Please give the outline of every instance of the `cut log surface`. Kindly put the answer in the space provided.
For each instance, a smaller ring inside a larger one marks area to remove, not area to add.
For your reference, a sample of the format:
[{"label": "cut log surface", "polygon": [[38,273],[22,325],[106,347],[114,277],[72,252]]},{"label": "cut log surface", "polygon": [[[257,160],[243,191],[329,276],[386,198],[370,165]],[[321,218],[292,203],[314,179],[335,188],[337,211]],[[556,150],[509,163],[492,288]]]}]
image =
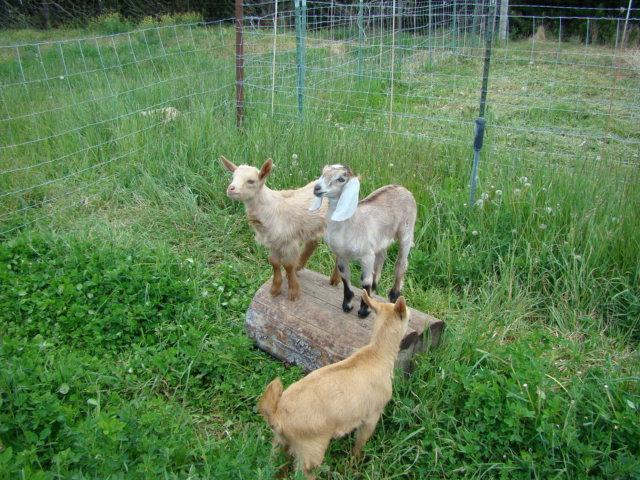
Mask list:
[{"label": "cut log surface", "polygon": [[[342,286],[329,286],[328,277],[309,270],[298,271],[301,290],[300,298],[294,302],[287,299],[285,282],[281,295],[274,297],[270,295],[271,279],[261,286],[255,295],[247,313],[246,322],[247,332],[260,348],[284,362],[301,366],[307,372],[341,360],[369,342],[375,320],[374,311],[365,319],[359,318],[356,313],[360,302],[360,292],[355,288],[354,309],[349,313],[344,313],[341,308],[342,298]],[[420,311],[411,309],[410,323],[404,338],[396,366],[408,372],[415,353],[438,344],[444,325],[443,321]],[[389,301],[375,295],[378,301]]]}]

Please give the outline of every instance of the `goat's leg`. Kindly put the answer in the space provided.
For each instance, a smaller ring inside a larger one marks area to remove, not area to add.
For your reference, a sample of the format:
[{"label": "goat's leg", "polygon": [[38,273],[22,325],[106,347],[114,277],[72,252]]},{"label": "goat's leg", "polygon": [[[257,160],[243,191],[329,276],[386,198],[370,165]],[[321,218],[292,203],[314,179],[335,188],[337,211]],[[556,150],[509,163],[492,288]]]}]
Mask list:
[{"label": "goat's leg", "polygon": [[412,242],[412,238],[406,238],[400,241],[398,254],[395,266],[395,278],[394,285],[389,293],[389,300],[394,303],[400,295],[400,292],[403,286],[404,280],[408,265],[408,257]]},{"label": "goat's leg", "polygon": [[273,276],[272,285],[270,290],[271,296],[277,296],[281,293],[282,279],[281,264],[280,260],[275,258],[274,256],[270,256],[269,261],[273,268]]},{"label": "goat's leg", "polygon": [[338,257],[337,260],[338,269],[343,283],[343,297],[342,308],[345,313],[347,313],[351,311],[353,307],[351,302],[354,296],[354,294],[350,287],[350,269],[349,262],[345,260]]},{"label": "goat's leg", "polygon": [[297,269],[298,271],[304,268],[308,260],[313,253],[319,242],[319,240],[311,240],[305,243],[304,249],[298,261]]},{"label": "goat's leg", "polygon": [[337,286],[340,281],[340,274],[338,266],[337,257],[336,259],[332,274],[329,281],[330,285],[335,286],[336,284]]},{"label": "goat's leg", "polygon": [[284,267],[287,276],[288,286],[288,296],[289,300],[293,301],[299,298],[300,293],[299,290],[299,284],[296,271],[297,263],[285,263]]},{"label": "goat's leg", "polygon": [[325,437],[317,437],[313,439],[304,440],[304,444],[299,445],[295,448],[298,465],[302,470],[308,480],[312,480],[316,478],[311,472],[322,463],[327,448],[331,439],[330,435]]},{"label": "goat's leg", "polygon": [[386,250],[381,250],[380,252],[376,253],[375,257],[373,278],[372,289],[376,291],[379,283],[383,267],[386,257]]},{"label": "goat's leg", "polygon": [[357,429],[356,434],[356,440],[352,452],[356,458],[360,458],[362,454],[362,449],[364,445],[372,435],[378,422],[381,413],[376,413],[370,417]]},{"label": "goat's leg", "polygon": [[[370,296],[371,294],[372,286],[374,275],[375,256],[372,254],[361,259],[360,263],[362,268],[361,284],[363,289],[365,289]],[[367,304],[361,298],[361,303],[358,312],[358,316],[361,318],[366,318],[370,314],[370,310]]]}]

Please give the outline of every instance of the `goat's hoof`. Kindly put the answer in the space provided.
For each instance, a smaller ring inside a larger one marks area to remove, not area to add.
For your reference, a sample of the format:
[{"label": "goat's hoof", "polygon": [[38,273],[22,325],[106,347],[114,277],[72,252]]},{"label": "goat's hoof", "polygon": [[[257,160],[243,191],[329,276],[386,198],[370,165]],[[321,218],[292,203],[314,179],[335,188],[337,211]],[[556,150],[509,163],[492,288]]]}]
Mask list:
[{"label": "goat's hoof", "polygon": [[353,306],[343,302],[342,307],[343,312],[348,313],[353,309]]},{"label": "goat's hoof", "polygon": [[300,296],[300,295],[299,291],[294,291],[290,290],[288,296],[288,297],[290,301],[294,301],[298,299]]},{"label": "goat's hoof", "polygon": [[357,314],[359,318],[365,318],[370,314],[370,310],[368,308],[366,309],[362,309],[362,308],[358,310]]},{"label": "goat's hoof", "polygon": [[400,294],[400,292],[399,291],[391,290],[389,293],[389,299],[391,303],[395,303],[398,298],[399,298]]},{"label": "goat's hoof", "polygon": [[281,287],[278,287],[272,286],[270,290],[270,294],[275,297],[276,296],[280,295],[281,291]]}]

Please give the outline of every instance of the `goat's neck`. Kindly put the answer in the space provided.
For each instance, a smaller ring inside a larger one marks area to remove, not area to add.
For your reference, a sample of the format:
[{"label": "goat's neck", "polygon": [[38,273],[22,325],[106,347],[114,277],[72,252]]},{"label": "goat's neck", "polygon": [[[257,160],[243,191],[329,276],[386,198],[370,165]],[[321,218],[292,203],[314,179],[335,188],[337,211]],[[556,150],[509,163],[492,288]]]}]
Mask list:
[{"label": "goat's neck", "polygon": [[400,345],[404,332],[402,328],[393,328],[387,325],[382,324],[375,327],[370,344],[381,360],[392,369],[399,351]]},{"label": "goat's neck", "polygon": [[254,197],[244,202],[247,214],[252,216],[259,217],[264,213],[268,213],[272,212],[273,204],[277,196],[277,192],[270,189],[265,185],[258,192]]}]

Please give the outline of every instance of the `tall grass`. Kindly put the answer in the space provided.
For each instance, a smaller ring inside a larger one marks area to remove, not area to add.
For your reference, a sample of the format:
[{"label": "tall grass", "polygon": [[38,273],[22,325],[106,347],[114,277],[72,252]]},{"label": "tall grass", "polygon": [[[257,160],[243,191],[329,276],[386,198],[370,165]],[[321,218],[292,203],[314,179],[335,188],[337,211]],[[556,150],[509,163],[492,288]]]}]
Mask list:
[{"label": "tall grass", "polygon": [[[223,154],[237,163],[259,164],[271,156],[277,166],[268,181],[272,188],[293,188],[314,179],[326,163],[347,163],[362,176],[363,195],[387,183],[402,183],[415,194],[420,209],[405,291],[409,304],[446,320],[448,330],[439,349],[420,356],[413,376],[396,379],[394,396],[360,464],[348,460],[349,437],[333,444],[320,478],[468,477],[473,478],[634,478],[640,474],[639,379],[640,258],[637,173],[630,144],[580,144],[555,132],[566,126],[599,133],[604,127],[601,112],[586,112],[579,122],[563,102],[547,96],[545,108],[523,109],[505,89],[543,85],[551,70],[513,61],[495,64],[495,103],[490,92],[489,131],[479,179],[482,205],[468,207],[469,161],[479,59],[443,54],[430,66],[417,54],[405,54],[397,85],[395,133],[383,133],[390,78],[373,78],[377,57],[367,56],[372,78],[363,81],[342,75],[348,48],[332,57],[328,46],[310,50],[309,96],[303,121],[297,119],[293,80],[281,69],[276,118],[270,117],[270,92],[257,89],[271,78],[259,35],[251,39],[246,123],[241,131],[235,128],[232,30],[227,27],[166,27],[119,36],[94,39],[91,32],[75,32],[89,39],[62,45],[66,71],[56,44],[20,47],[26,79],[49,79],[22,85],[14,50],[0,50],[4,119],[0,125],[4,146],[52,137],[0,151],[0,169],[17,171],[0,176],[1,192],[25,191],[1,199],[0,300],[0,476],[7,478],[103,478],[110,477],[271,478],[281,460],[270,456],[269,431],[253,408],[266,383],[278,374],[289,384],[302,375],[255,349],[243,331],[243,317],[254,291],[270,274],[264,249],[255,244],[242,207],[224,195],[229,178],[216,159]],[[618,100],[612,125],[623,138],[638,140],[639,131]],[[561,66],[554,76],[606,83],[596,69],[571,70]],[[328,272],[332,259],[324,245],[311,260],[311,269]],[[167,105],[182,112],[172,121],[139,112]],[[28,42],[32,32],[2,32],[3,43]],[[559,97],[583,98],[596,93],[556,84],[547,88],[567,88]],[[381,290],[389,289],[394,250],[382,277]],[[547,132],[502,129],[517,125],[544,126]],[[638,84],[637,72],[621,80],[630,88]],[[446,72],[457,77],[455,86],[441,81]],[[512,59],[528,45],[515,42]],[[581,55],[575,46],[566,45],[567,55]],[[605,161],[590,161],[595,150]],[[564,164],[553,153],[567,153]]]}]

